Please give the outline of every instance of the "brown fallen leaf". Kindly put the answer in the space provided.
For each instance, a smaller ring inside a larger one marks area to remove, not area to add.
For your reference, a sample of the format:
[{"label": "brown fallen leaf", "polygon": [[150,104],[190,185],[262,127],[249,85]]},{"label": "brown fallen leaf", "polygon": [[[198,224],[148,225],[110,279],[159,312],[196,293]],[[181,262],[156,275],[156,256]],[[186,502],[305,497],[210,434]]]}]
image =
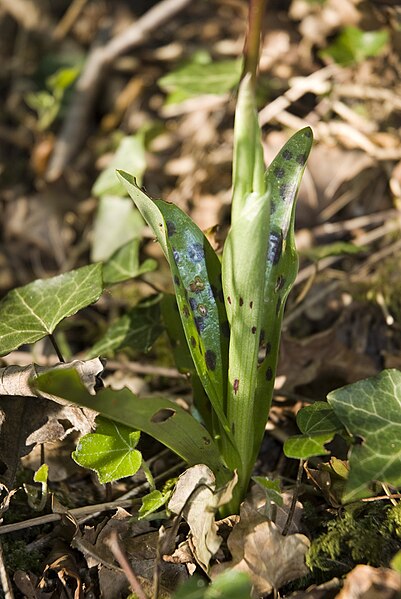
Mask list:
[{"label": "brown fallen leaf", "polygon": [[232,561],[213,567],[211,571],[212,578],[229,569],[243,572],[249,575],[253,584],[253,595],[257,597],[267,594],[289,582],[307,574],[308,570],[305,564],[305,555],[309,547],[310,543],[306,536],[299,533],[283,536],[275,524],[257,511],[251,510],[249,506],[241,509],[240,521],[235,527],[228,539],[228,547],[232,556]]},{"label": "brown fallen leaf", "polygon": [[[86,434],[92,430],[96,414],[93,410],[83,409],[64,401],[49,395],[39,396],[30,387],[29,380],[47,369],[33,364],[26,367],[10,366],[0,369],[0,468],[1,472],[0,481],[10,487],[13,486],[20,458],[28,454],[37,445],[45,442],[61,440],[74,431]],[[103,370],[103,364],[99,358],[84,362],[78,361],[58,365],[52,368],[61,369],[75,367],[88,390],[93,394],[97,377]]]},{"label": "brown fallen leaf", "polygon": [[215,514],[218,508],[228,502],[232,496],[232,491],[237,481],[237,475],[224,487],[216,492],[215,488],[216,484],[214,474],[206,465],[200,464],[187,469],[179,478],[175,490],[169,502],[168,507],[173,513],[178,514],[182,511],[183,516],[190,528],[190,534],[189,538],[191,549],[199,565],[207,572],[209,568],[210,559],[217,553],[223,539],[217,535],[217,526],[215,522]]},{"label": "brown fallen leaf", "polygon": [[346,576],[343,589],[336,597],[336,599],[398,599],[401,595],[401,575],[393,570],[385,568],[376,568],[366,565],[358,565]]}]

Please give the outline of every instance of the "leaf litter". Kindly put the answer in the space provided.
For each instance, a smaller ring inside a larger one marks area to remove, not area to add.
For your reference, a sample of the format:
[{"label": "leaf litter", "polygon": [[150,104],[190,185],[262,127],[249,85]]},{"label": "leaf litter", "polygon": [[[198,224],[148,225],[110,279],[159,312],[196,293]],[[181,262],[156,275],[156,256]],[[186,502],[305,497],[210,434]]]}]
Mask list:
[{"label": "leaf litter", "polygon": [[[340,240],[362,243],[371,234],[366,255],[325,258],[311,266],[304,257],[296,294],[308,271],[314,279],[305,300],[290,309],[270,430],[269,450],[296,432],[294,419],[297,409],[313,400],[324,401],[327,391],[375,374],[383,367],[399,366],[399,289],[396,278],[401,250],[393,241],[399,225],[391,231],[387,225],[398,218],[399,189],[396,166],[400,164],[399,123],[399,63],[394,25],[400,19],[396,7],[375,2],[361,4],[352,0],[313,2],[292,1],[288,12],[273,1],[262,59],[262,75],[269,75],[270,100],[286,98],[287,105],[276,112],[264,143],[271,158],[274,135],[281,134],[280,146],[287,138],[286,127],[297,127],[304,114],[312,122],[318,142],[309,164],[310,178],[301,191],[298,217],[306,250]],[[195,215],[202,228],[211,227],[218,221],[227,226],[230,179],[230,114],[223,109],[228,99],[195,98],[196,103],[162,107],[159,90],[153,82],[172,70],[181,57],[190,60],[193,46],[207,47],[222,59],[237,57],[242,45],[244,6],[240,3],[215,2],[216,11],[195,6],[185,13],[172,43],[169,30],[157,32],[155,43],[139,49],[138,55],[152,71],[150,86],[141,68],[124,81],[118,68],[109,78],[113,83],[102,99],[104,115],[127,134],[136,133],[147,111],[147,101],[158,116],[170,119],[162,135],[154,137],[152,156],[144,181],[151,196],[168,198]],[[36,132],[18,87],[7,89],[9,106],[15,106],[0,132],[6,148],[1,155],[1,168],[13,173],[0,196],[2,215],[1,232],[6,243],[0,243],[0,288],[3,296],[10,288],[85,264],[84,253],[91,247],[88,238],[97,205],[87,194],[95,181],[90,166],[105,148],[114,152],[120,140],[109,141],[106,117],[72,166],[66,184],[45,184],[46,156],[54,146],[54,132]],[[88,433],[92,422],[73,408],[30,396],[26,384],[29,375],[13,367],[7,374],[26,379],[6,401],[13,413],[1,414],[1,459],[16,476],[21,448],[63,437],[69,428]],[[280,539],[280,527],[257,512],[248,517],[244,511],[244,519],[235,526],[228,549],[222,542],[216,556],[255,575],[255,585],[265,589],[282,584],[279,567],[271,574],[257,549],[262,547],[270,560],[270,547],[284,547],[289,538],[303,534],[297,530]],[[327,49],[345,28],[362,26],[364,18],[372,30],[388,27],[393,38],[387,51],[347,69],[337,70],[324,86],[307,89],[306,75],[323,64],[316,54]],[[345,577],[343,591],[337,578],[293,595],[297,597],[377,597],[383,599],[401,592],[395,571],[359,565]],[[325,463],[317,459],[306,466],[311,477],[301,485],[300,500],[326,517],[328,507],[338,507],[338,497],[332,485],[326,494],[327,473],[333,486],[334,473],[323,470]],[[71,36],[80,48],[92,42],[106,7],[88,2],[62,44]],[[100,339],[110,312],[114,320],[121,304],[127,305],[127,298],[120,289],[101,302],[96,311],[96,339]],[[267,451],[257,474],[277,474],[285,482],[294,480],[294,463],[274,458],[275,451]],[[102,489],[75,474],[67,483],[70,488],[84,489],[90,504],[104,498]],[[87,337],[77,321],[77,328],[65,331],[75,354],[88,349]],[[98,566],[103,596],[116,596],[114,570]],[[79,588],[75,569],[65,563],[53,568],[58,580],[70,576],[71,587]],[[14,580],[25,581],[24,592],[44,596],[47,591],[35,589],[34,575],[19,573]],[[144,258],[159,258],[159,251],[148,234],[141,250]],[[178,379],[169,385],[167,392],[188,397],[184,382]],[[115,371],[123,378],[134,353],[125,353]],[[166,351],[159,347],[148,354],[146,366],[153,367]],[[304,512],[304,524],[313,540],[319,528]],[[37,362],[47,363],[47,352],[40,343],[36,347]],[[130,483],[128,478],[114,485],[114,492],[124,493]],[[149,386],[165,390],[165,381],[156,374]],[[161,269],[154,280],[164,290],[167,280]],[[9,32],[5,35],[3,52],[13,53]],[[58,19],[49,7],[42,16],[54,22]],[[295,574],[301,567],[296,558],[287,568]],[[120,532],[131,529],[126,514]],[[121,26],[127,16],[113,14]],[[206,546],[206,526],[199,534]],[[49,547],[47,564],[55,564]],[[29,168],[27,150],[35,156]],[[86,590],[94,582],[85,575]],[[302,542],[298,553],[302,556],[307,544]],[[34,361],[23,346],[20,353]],[[28,37],[28,42],[35,51],[36,42]],[[159,469],[166,469],[166,463],[159,459]],[[25,176],[31,167],[35,179]],[[307,94],[299,91],[300,78]],[[61,581],[55,594],[64,592]],[[178,535],[182,542],[186,536],[185,530]],[[21,431],[21,439],[16,439],[15,430]],[[1,17],[0,29],[8,23]],[[356,456],[363,446],[353,448]],[[151,558],[148,573],[155,566]]]}]

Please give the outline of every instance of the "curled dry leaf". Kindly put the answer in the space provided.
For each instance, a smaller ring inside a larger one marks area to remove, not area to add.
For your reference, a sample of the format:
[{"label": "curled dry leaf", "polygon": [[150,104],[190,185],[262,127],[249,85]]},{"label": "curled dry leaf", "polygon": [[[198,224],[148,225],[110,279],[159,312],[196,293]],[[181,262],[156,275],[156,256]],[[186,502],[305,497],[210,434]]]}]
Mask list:
[{"label": "curled dry leaf", "polygon": [[[0,480],[9,486],[13,485],[20,458],[30,453],[34,446],[45,442],[61,440],[74,430],[84,434],[88,433],[93,427],[96,412],[86,408],[82,409],[59,398],[37,392],[30,384],[36,375],[50,369],[32,365],[24,367],[16,366],[10,366],[0,369],[0,465],[1,473]],[[66,364],[60,364],[52,368],[61,369],[74,367],[91,394],[94,390],[97,376],[103,371],[103,363],[97,358],[86,362],[76,361]]]},{"label": "curled dry leaf", "polygon": [[366,565],[357,565],[347,576],[342,590],[336,597],[336,599],[395,599],[401,595],[401,578],[400,574],[390,569],[382,568],[376,568]]},{"label": "curled dry leaf", "polygon": [[40,393],[32,386],[32,379],[34,379],[40,374],[53,370],[74,368],[78,373],[83,383],[91,394],[94,394],[95,386],[97,382],[97,378],[103,371],[104,365],[100,358],[95,358],[87,361],[76,360],[66,363],[61,363],[51,367],[43,367],[36,364],[32,364],[25,366],[11,365],[0,369],[0,395],[9,396],[26,396],[35,397],[40,396],[49,399],[58,403],[67,403],[58,397]]},{"label": "curled dry leaf", "polygon": [[190,536],[191,548],[197,562],[204,570],[208,572],[210,560],[220,547],[222,540],[217,534],[217,526],[215,522],[215,513],[219,507],[230,501],[233,489],[237,482],[237,475],[225,486],[215,492],[215,477],[211,470],[204,464],[199,464],[188,469],[180,476],[174,493],[167,507],[176,514],[182,513],[190,528]]},{"label": "curled dry leaf", "polygon": [[232,556],[232,561],[213,567],[211,574],[213,578],[223,571],[231,568],[249,575],[253,584],[253,592],[255,597],[267,594],[289,582],[307,574],[308,570],[305,564],[305,556],[310,544],[306,536],[298,533],[283,536],[277,526],[270,520],[257,511],[246,505],[241,508],[240,521],[235,527],[228,540],[228,547]]}]

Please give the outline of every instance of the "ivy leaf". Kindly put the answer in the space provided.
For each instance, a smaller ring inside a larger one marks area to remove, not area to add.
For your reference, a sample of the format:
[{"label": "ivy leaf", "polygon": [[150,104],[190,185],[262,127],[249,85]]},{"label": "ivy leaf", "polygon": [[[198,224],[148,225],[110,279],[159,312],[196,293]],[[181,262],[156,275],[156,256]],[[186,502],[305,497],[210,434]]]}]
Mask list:
[{"label": "ivy leaf", "polygon": [[80,439],[76,449],[72,454],[73,460],[81,466],[95,471],[98,475],[99,481],[103,484],[134,475],[140,468],[142,461],[141,453],[136,449],[140,436],[140,432],[108,420],[99,418],[97,422],[96,432],[87,434]]},{"label": "ivy leaf", "polygon": [[160,322],[160,296],[156,296],[130,310],[120,318],[112,324],[102,338],[93,345],[87,357],[91,357],[113,355],[117,350],[128,348],[138,351],[145,352],[149,351],[155,341],[160,335],[164,329]]},{"label": "ivy leaf", "polygon": [[286,440],[284,446],[284,452],[287,457],[297,459],[307,459],[314,456],[329,454],[324,445],[332,440],[334,435],[333,433],[306,435],[296,435]]},{"label": "ivy leaf", "polygon": [[115,251],[108,261],[104,264],[103,273],[103,279],[105,284],[110,285],[125,281],[140,276],[157,268],[157,261],[153,259],[147,259],[141,265],[139,262],[139,254],[140,240],[137,238],[130,241]]},{"label": "ivy leaf", "polygon": [[172,450],[190,465],[204,463],[215,473],[218,484],[224,484],[231,475],[222,462],[219,451],[214,441],[204,427],[185,410],[169,399],[162,397],[152,396],[140,398],[126,388],[117,391],[112,389],[101,389],[95,397],[89,393],[80,380],[75,370],[58,370],[54,369],[34,379],[31,384],[39,390],[51,393],[68,401],[98,411],[101,415],[114,421],[144,432],[156,439]]},{"label": "ivy leaf", "polygon": [[102,275],[102,264],[89,265],[49,279],[39,279],[27,285],[10,291],[0,302],[0,355],[5,355],[24,344],[33,343],[47,335],[52,333],[59,322],[98,300],[103,290]]},{"label": "ivy leaf", "polygon": [[297,415],[297,423],[300,430],[303,434],[294,436],[286,440],[284,446],[284,452],[287,457],[298,459],[307,459],[314,456],[325,455],[329,453],[325,446],[325,444],[331,441],[336,433],[340,433],[345,429],[337,417],[332,407],[326,402],[315,402],[315,403],[300,410]]},{"label": "ivy leaf", "polygon": [[397,488],[401,486],[401,372],[394,369],[388,369],[373,377],[346,386],[329,393],[328,400],[336,415],[351,435],[361,439],[361,443],[355,445],[351,448],[349,458],[350,472],[343,500],[347,502],[366,496],[367,486],[372,480],[390,484]]}]

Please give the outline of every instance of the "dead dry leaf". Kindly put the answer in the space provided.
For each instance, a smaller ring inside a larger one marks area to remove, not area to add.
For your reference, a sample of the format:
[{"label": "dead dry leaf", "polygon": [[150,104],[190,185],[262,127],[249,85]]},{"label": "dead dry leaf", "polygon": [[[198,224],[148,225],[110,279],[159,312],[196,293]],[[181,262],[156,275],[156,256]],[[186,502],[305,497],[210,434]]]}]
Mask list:
[{"label": "dead dry leaf", "polygon": [[200,464],[186,470],[179,478],[174,493],[168,504],[169,509],[176,514],[182,513],[190,528],[190,545],[197,562],[207,573],[210,559],[215,555],[221,545],[222,539],[217,534],[218,529],[215,520],[215,514],[218,508],[228,502],[232,496],[232,491],[237,482],[237,475],[223,488],[215,492],[215,478],[213,473],[206,465]]},{"label": "dead dry leaf", "polygon": [[336,597],[336,599],[398,599],[401,594],[401,578],[400,574],[390,569],[382,568],[376,568],[366,565],[358,565],[348,574],[345,580],[343,589]]},{"label": "dead dry leaf", "polygon": [[232,556],[232,561],[213,567],[211,573],[212,578],[224,571],[231,568],[248,574],[252,580],[254,597],[267,594],[289,582],[307,574],[308,570],[305,564],[305,556],[310,544],[307,537],[299,533],[283,536],[276,525],[260,513],[252,509],[248,506],[241,508],[240,522],[235,527],[228,540],[228,547]]}]

